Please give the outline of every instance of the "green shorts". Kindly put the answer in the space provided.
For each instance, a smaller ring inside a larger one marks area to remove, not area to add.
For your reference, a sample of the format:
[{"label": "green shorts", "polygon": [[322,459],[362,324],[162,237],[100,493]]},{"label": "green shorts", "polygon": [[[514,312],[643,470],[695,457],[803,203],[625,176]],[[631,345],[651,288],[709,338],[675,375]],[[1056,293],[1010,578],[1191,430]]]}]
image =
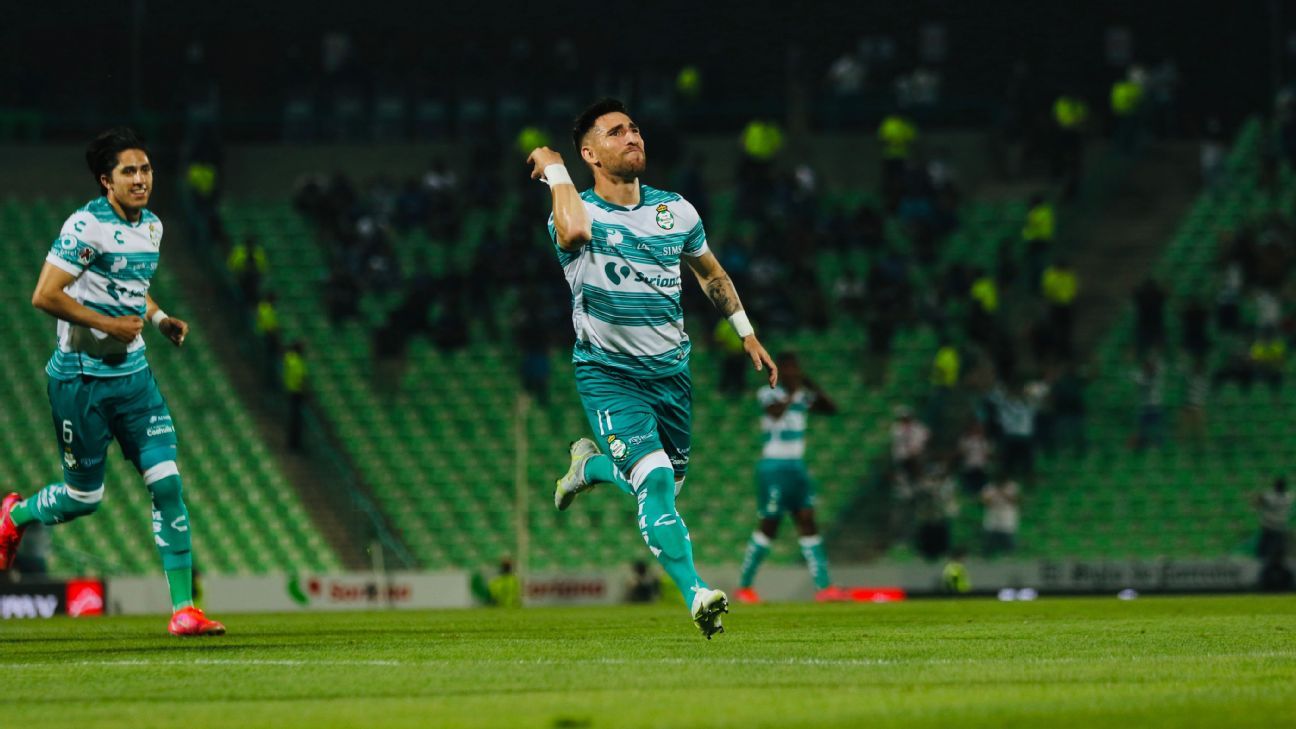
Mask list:
[{"label": "green shorts", "polygon": [[691,380],[688,370],[662,378],[639,378],[596,364],[577,364],[575,373],[577,390],[597,441],[625,476],[643,456],[662,449],[671,462],[677,482],[686,474],[691,446],[690,432],[691,414]]},{"label": "green shorts", "polygon": [[125,457],[141,472],[158,463],[175,459],[177,442],[172,416],[148,368],[130,375],[110,378],[79,377],[69,380],[49,379],[48,388],[55,432],[63,463],[65,483],[82,490],[93,490],[103,483],[108,446],[115,437]]},{"label": "green shorts", "polygon": [[803,461],[765,458],[759,461],[757,468],[757,500],[758,516],[763,519],[780,518],[785,512],[795,513],[805,509],[813,508],[815,498],[813,482]]}]

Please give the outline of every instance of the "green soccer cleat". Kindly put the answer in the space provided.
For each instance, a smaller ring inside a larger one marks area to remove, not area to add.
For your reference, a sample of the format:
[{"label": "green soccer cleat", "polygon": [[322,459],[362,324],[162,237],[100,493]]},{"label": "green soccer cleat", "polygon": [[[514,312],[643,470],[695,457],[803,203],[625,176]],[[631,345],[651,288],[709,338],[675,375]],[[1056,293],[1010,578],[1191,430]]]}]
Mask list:
[{"label": "green soccer cleat", "polygon": [[704,636],[709,640],[716,634],[723,633],[724,629],[721,623],[721,615],[728,612],[728,600],[724,591],[705,588],[697,588],[695,594],[692,605],[692,614],[693,620]]},{"label": "green soccer cleat", "polygon": [[571,464],[565,475],[556,481],[554,500],[556,508],[561,511],[566,510],[578,494],[593,488],[593,484],[586,480],[584,474],[585,465],[590,458],[599,454],[599,449],[593,441],[587,438],[581,438],[570,445]]}]

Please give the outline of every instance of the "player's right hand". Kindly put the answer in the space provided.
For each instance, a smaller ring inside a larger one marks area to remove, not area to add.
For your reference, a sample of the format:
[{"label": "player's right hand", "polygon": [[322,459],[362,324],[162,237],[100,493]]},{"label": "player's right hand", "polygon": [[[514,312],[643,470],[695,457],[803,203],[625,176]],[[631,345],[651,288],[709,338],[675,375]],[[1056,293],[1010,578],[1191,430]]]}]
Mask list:
[{"label": "player's right hand", "polygon": [[530,177],[536,180],[541,179],[545,168],[549,165],[556,164],[563,165],[563,159],[559,153],[547,147],[538,147],[531,151],[526,161],[529,164],[534,165]]},{"label": "player's right hand", "polygon": [[122,316],[111,318],[107,327],[102,330],[115,339],[125,343],[129,343],[142,333],[144,321],[140,316]]}]

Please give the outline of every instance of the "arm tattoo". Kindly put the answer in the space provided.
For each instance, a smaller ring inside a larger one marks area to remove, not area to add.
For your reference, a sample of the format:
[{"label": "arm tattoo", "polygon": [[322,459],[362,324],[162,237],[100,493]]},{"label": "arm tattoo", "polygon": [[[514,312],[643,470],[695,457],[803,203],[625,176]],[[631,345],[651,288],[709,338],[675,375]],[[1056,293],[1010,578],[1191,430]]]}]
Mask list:
[{"label": "arm tattoo", "polygon": [[706,293],[716,307],[723,316],[727,317],[739,311],[741,306],[734,286],[729,276],[725,274],[708,282],[706,286]]}]

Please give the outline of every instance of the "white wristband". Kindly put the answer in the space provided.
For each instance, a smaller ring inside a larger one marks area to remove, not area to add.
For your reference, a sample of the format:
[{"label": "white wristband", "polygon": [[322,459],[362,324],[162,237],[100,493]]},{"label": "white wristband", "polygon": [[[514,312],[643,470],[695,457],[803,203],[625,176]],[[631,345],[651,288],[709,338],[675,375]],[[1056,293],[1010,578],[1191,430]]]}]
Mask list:
[{"label": "white wristband", "polygon": [[574,184],[565,165],[559,164],[552,164],[546,166],[543,171],[542,181],[551,187],[555,185],[564,184]]},{"label": "white wristband", "polygon": [[741,310],[727,318],[740,338],[745,338],[750,335],[754,334],[754,330],[745,312]]},{"label": "white wristband", "polygon": [[151,323],[156,327],[160,328],[162,321],[166,320],[169,316],[163,311],[159,307],[150,318]]}]

